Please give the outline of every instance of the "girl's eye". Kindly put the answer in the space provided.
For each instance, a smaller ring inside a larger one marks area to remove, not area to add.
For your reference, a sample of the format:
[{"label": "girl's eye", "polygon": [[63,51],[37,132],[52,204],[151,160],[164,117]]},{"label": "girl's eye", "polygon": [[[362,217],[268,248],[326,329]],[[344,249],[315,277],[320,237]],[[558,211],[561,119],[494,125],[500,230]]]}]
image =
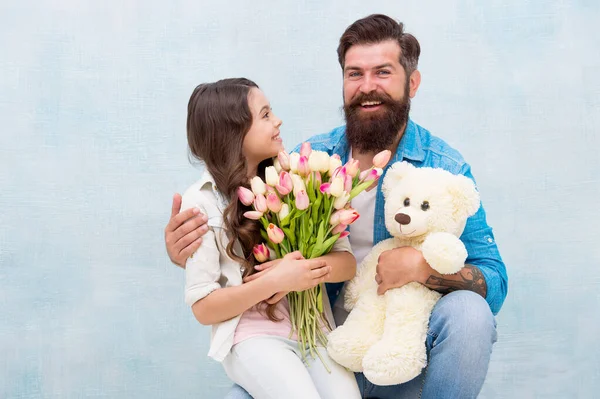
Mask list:
[{"label": "girl's eye", "polygon": [[264,116],[264,118],[267,118],[268,120],[270,113],[268,112],[266,112]]}]

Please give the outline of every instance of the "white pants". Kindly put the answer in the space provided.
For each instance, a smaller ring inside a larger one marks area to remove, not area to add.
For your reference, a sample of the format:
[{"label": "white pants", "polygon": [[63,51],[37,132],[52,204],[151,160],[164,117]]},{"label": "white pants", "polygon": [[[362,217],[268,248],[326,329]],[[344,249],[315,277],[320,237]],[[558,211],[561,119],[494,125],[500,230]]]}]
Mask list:
[{"label": "white pants", "polygon": [[229,378],[237,384],[241,386],[255,399],[352,399],[361,397],[354,374],[330,359],[325,348],[319,347],[319,353],[331,371],[327,371],[318,357],[314,359],[307,353],[308,366],[304,363],[297,342],[279,336],[260,336],[247,339],[235,345],[222,363]]}]

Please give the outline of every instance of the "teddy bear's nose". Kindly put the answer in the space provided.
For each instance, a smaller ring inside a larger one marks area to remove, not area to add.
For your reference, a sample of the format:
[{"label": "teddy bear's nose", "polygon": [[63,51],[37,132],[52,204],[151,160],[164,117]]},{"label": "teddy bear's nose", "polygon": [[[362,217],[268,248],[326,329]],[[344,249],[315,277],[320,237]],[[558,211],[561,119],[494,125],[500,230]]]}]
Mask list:
[{"label": "teddy bear's nose", "polygon": [[399,224],[404,225],[408,225],[411,221],[411,219],[409,215],[403,213],[399,213],[395,215],[395,219]]}]

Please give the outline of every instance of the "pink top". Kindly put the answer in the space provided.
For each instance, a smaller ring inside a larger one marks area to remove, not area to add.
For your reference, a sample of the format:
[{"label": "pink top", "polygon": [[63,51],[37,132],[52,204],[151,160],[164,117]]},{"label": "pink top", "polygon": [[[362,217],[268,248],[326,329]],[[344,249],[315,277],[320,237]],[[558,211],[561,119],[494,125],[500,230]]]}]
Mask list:
[{"label": "pink top", "polygon": [[[290,333],[292,329],[289,310],[289,304],[286,296],[277,305],[275,309],[275,316],[282,320],[277,322],[271,321],[266,315],[264,309],[266,305],[262,304],[255,306],[243,313],[236,328],[233,343],[234,345],[251,337],[269,335],[279,336],[293,340],[297,339],[295,332],[290,338]],[[261,305],[262,313],[257,309]]]}]

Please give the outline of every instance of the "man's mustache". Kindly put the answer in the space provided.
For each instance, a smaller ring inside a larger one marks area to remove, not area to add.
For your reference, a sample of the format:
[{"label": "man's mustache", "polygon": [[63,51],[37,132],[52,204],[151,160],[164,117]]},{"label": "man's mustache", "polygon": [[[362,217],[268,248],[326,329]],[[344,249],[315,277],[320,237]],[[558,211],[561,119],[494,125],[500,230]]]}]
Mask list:
[{"label": "man's mustache", "polygon": [[356,108],[360,106],[364,102],[374,101],[383,103],[381,104],[392,103],[395,101],[388,95],[383,93],[369,93],[367,94],[361,94],[351,101],[348,107],[351,108]]}]

